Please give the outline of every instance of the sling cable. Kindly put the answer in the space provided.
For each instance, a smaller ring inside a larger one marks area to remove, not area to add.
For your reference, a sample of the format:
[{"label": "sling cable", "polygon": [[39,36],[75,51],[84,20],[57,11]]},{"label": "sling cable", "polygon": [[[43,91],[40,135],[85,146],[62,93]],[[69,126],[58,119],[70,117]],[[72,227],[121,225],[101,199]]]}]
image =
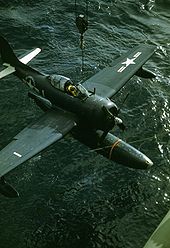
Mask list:
[{"label": "sling cable", "polygon": [[81,72],[83,71],[84,63],[84,53],[85,45],[84,38],[84,34],[88,28],[88,0],[86,0],[85,10],[83,12],[85,13],[78,13],[77,2],[76,0],[75,1],[75,19],[76,17],[75,22],[77,27],[80,34],[80,48],[82,52],[82,61]]}]

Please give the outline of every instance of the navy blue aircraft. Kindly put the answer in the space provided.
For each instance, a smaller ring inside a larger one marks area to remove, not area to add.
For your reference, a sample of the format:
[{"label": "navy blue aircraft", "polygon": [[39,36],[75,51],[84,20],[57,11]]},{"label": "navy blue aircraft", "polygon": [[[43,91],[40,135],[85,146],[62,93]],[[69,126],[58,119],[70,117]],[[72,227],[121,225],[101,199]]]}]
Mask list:
[{"label": "navy blue aircraft", "polygon": [[18,59],[7,41],[4,37],[0,36],[0,52],[3,65],[7,67],[0,73],[0,79],[12,73],[22,80],[23,83],[29,86],[31,90],[28,94],[44,112],[42,116],[23,130],[13,138],[12,142],[0,151],[0,192],[6,196],[11,197],[19,196],[14,188],[5,181],[4,175],[13,169],[63,137],[70,132],[75,138],[109,159],[132,168],[145,169],[149,167],[153,164],[151,160],[137,149],[126,143],[109,132],[116,124],[120,129],[124,130],[125,126],[121,119],[118,117],[119,109],[111,99],[125,84],[131,77],[135,75],[146,78],[156,77],[153,73],[142,68],[143,64],[151,57],[155,50],[155,46],[145,45],[140,45],[132,49],[127,53],[114,61],[113,65],[102,70],[84,82],[75,84],[67,77],[60,75],[48,75],[41,73],[26,64],[41,51],[38,47],[23,57]]}]

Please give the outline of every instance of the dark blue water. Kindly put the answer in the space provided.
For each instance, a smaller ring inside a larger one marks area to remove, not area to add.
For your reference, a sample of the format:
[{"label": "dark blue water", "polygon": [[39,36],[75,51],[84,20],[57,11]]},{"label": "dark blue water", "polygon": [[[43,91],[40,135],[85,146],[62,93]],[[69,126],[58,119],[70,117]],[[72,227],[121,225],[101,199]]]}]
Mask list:
[{"label": "dark blue water", "polygon": [[[128,128],[124,135],[115,129],[116,134],[148,155],[154,161],[154,166],[148,171],[133,170],[109,161],[93,152],[70,136],[67,137],[8,174],[7,178],[17,189],[20,193],[20,199],[10,200],[1,196],[0,209],[0,248],[48,247],[67,248],[77,247],[126,248],[142,247],[170,207],[170,65],[170,1],[147,0],[109,1],[89,1],[89,28],[85,35],[85,61],[83,74],[81,71],[81,52],[79,48],[79,36],[75,24],[74,1],[45,0],[29,1],[4,1],[0,0],[0,31],[11,43],[17,54],[21,54],[35,47],[41,47],[43,51],[29,64],[43,72],[64,74],[76,82],[88,78],[100,69],[110,64],[116,56],[121,54],[137,44],[143,43],[154,44],[159,48],[156,53],[145,65],[158,76],[153,81],[134,78],[124,87],[114,99],[119,105],[129,91],[130,95],[123,107],[121,116]],[[17,79],[12,75],[0,81],[0,148],[4,147],[14,135],[36,118],[41,115],[40,111],[27,96],[28,89]],[[77,1],[79,11],[84,10],[85,1]]]}]

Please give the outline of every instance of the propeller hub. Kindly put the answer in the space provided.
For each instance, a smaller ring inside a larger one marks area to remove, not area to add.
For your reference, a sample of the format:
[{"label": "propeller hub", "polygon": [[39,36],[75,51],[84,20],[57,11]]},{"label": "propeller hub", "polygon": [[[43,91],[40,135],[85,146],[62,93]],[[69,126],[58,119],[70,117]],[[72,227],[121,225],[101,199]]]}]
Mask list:
[{"label": "propeller hub", "polygon": [[116,125],[122,130],[124,131],[126,128],[124,124],[123,123],[122,119],[118,117],[117,116],[119,112],[119,111],[116,105],[114,103],[114,106],[113,106],[109,109],[104,106],[103,105],[103,110],[106,116],[107,120],[107,128],[105,129],[110,130]]}]

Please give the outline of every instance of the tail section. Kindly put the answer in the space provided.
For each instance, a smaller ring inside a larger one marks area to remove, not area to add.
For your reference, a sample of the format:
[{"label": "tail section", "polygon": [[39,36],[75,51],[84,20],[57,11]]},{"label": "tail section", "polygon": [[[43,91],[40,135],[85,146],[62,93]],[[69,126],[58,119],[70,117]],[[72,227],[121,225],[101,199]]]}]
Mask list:
[{"label": "tail section", "polygon": [[0,71],[0,79],[16,71],[17,69],[15,68],[20,67],[26,66],[23,64],[26,64],[34,58],[41,50],[40,48],[36,48],[32,50],[32,51],[28,53],[23,57],[19,59],[17,57],[14,53],[13,50],[6,39],[4,37],[0,36],[0,53],[3,64],[7,66],[7,68],[2,71]]},{"label": "tail section", "polygon": [[4,37],[0,36],[0,52],[2,60],[3,63],[8,64],[14,67],[19,63],[19,61],[15,54],[14,54],[13,50],[6,39]]}]

